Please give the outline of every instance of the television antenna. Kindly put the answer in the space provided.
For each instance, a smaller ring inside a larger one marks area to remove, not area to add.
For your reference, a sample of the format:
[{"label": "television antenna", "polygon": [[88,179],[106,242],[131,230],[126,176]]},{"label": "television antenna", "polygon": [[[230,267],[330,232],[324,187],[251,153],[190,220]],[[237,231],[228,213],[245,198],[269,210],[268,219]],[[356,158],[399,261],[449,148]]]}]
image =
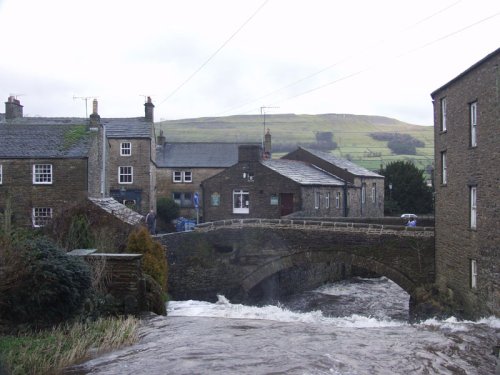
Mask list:
[{"label": "television antenna", "polygon": [[262,143],[262,149],[264,149],[265,136],[266,130],[266,110],[269,109],[275,109],[280,107],[274,106],[261,106],[260,108],[261,116],[263,116],[263,124]]},{"label": "television antenna", "polygon": [[86,116],[84,117],[88,118],[88,100],[93,98],[97,98],[98,97],[90,96],[73,96],[73,100],[80,99],[85,101],[85,108]]}]

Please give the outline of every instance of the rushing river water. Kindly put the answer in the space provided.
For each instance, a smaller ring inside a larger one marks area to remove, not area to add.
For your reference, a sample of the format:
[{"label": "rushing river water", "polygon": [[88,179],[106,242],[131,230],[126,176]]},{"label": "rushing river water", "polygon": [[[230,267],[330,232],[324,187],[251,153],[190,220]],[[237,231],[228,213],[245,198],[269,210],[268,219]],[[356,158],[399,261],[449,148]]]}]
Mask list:
[{"label": "rushing river water", "polygon": [[154,316],[144,321],[139,342],[132,346],[95,358],[67,372],[74,374],[303,374],[337,374],[341,375],[368,374],[494,374],[499,370],[492,348],[500,342],[500,319],[488,318],[475,322],[458,321],[452,318],[445,321],[429,320],[416,324],[408,324],[408,295],[394,283],[385,278],[375,279],[356,279],[326,285],[314,291],[295,295],[277,304],[259,307],[232,304],[221,295],[216,303],[197,301],[173,301],[168,304],[168,317]]}]

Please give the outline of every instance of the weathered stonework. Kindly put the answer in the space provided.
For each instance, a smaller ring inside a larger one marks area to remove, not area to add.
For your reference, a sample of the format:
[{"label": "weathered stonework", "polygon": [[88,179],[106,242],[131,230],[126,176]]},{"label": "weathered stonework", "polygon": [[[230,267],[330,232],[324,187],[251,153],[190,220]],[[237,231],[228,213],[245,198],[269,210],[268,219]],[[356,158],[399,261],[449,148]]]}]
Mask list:
[{"label": "weathered stonework", "polygon": [[[434,104],[436,185],[435,213],[436,223],[436,270],[437,282],[453,291],[466,316],[475,317],[494,314],[500,316],[500,269],[498,260],[500,237],[500,143],[499,120],[500,116],[499,91],[499,79],[500,48],[439,89],[432,93]],[[477,103],[477,146],[471,145],[471,103]],[[471,210],[470,191],[471,187],[477,188],[477,228],[471,228]],[[477,261],[477,287],[472,286],[471,261]],[[442,115],[441,102],[446,99],[446,130],[442,129]],[[443,182],[442,152],[446,152],[446,182]]]},{"label": "weathered stonework", "polygon": [[434,282],[434,241],[433,232],[427,228],[411,228],[345,223],[330,223],[278,220],[247,220],[243,226],[237,220],[208,224],[195,231],[159,236],[158,240],[166,246],[169,265],[169,291],[175,299],[192,299],[215,300],[218,293],[236,301],[242,301],[263,293],[266,288],[261,286],[280,278],[278,285],[282,293],[317,286],[324,282],[336,280],[349,275],[352,265],[392,279],[413,297],[416,287]]},{"label": "weathered stonework", "polygon": [[[6,199],[10,196],[12,211],[14,212],[13,221],[17,226],[31,226],[32,209],[36,207],[41,208],[52,208],[54,216],[71,206],[85,201],[87,194],[87,159],[1,159],[0,163],[2,167],[3,181],[0,185],[0,208],[4,208]],[[33,164],[52,164],[52,184],[33,184]]]}]

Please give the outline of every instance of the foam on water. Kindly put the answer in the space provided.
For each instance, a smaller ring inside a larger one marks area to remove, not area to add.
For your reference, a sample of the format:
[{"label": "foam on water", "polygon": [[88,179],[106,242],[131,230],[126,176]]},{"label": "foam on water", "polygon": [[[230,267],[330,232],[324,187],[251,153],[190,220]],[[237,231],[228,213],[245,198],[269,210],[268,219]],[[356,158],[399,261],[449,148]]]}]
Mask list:
[{"label": "foam on water", "polygon": [[190,300],[186,301],[170,301],[168,305],[168,316],[212,317],[217,318],[240,319],[252,319],[285,322],[296,322],[312,324],[326,324],[341,327],[359,328],[390,327],[405,325],[407,324],[400,321],[386,320],[382,320],[371,317],[367,317],[355,314],[348,316],[339,318],[327,317],[323,315],[321,311],[314,311],[303,313],[290,311],[280,306],[269,305],[261,307],[238,304],[232,304],[223,296],[219,295],[217,303]]}]

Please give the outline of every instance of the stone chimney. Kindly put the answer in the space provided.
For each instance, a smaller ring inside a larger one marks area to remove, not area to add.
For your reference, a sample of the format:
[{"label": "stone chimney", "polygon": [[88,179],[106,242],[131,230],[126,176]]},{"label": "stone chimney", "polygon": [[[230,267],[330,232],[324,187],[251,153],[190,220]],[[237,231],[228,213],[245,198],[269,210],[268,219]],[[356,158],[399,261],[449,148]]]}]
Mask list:
[{"label": "stone chimney", "polygon": [[152,102],[151,97],[148,96],[147,98],[147,102],[144,104],[145,108],[145,118],[148,120],[153,122],[154,120],[154,105]]},{"label": "stone chimney", "polygon": [[264,146],[263,159],[266,160],[271,159],[272,154],[271,139],[271,135],[270,130],[268,127],[264,140]]},{"label": "stone chimney", "polygon": [[92,106],[92,113],[90,116],[90,122],[89,127],[92,128],[97,128],[100,124],[100,116],[98,113],[98,103],[97,99],[93,99]]},{"label": "stone chimney", "polygon": [[20,101],[13,96],[12,95],[8,97],[8,101],[6,102],[5,103],[5,118],[8,119],[22,118],[23,116],[23,107],[20,103]]},{"label": "stone chimney", "polygon": [[241,162],[257,162],[261,160],[261,150],[262,152],[261,146],[257,145],[240,145],[238,148],[238,161]]}]

